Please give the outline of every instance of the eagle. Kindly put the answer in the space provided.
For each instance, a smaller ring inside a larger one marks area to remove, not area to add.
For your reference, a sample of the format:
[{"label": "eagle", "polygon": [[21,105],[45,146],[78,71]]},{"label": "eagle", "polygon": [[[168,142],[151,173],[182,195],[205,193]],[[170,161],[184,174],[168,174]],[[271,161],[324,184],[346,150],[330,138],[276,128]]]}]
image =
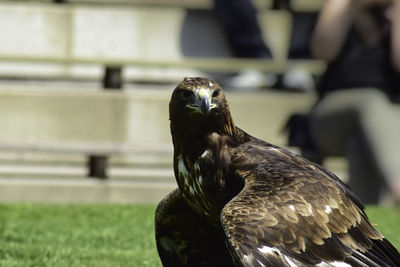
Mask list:
[{"label": "eagle", "polygon": [[372,226],[361,202],[340,179],[327,169],[289,151],[252,136],[234,125],[225,94],[220,85],[211,79],[199,77],[187,77],[173,91],[169,105],[170,127],[174,149],[173,160],[174,172],[178,187],[158,203],[155,215],[156,246],[163,266],[341,266],[400,266],[400,255],[396,248]]}]

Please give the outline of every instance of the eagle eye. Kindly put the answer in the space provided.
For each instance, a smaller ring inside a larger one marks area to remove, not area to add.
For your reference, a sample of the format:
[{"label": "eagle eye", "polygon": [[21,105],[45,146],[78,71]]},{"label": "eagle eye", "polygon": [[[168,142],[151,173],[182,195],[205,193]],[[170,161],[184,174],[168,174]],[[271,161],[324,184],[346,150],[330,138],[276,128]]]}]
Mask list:
[{"label": "eagle eye", "polygon": [[181,96],[182,100],[186,100],[185,101],[189,99],[193,94],[193,92],[188,90],[182,90],[180,93],[180,98]]},{"label": "eagle eye", "polygon": [[212,96],[214,98],[215,98],[219,97],[220,93],[221,90],[219,89],[217,89],[213,91]]}]

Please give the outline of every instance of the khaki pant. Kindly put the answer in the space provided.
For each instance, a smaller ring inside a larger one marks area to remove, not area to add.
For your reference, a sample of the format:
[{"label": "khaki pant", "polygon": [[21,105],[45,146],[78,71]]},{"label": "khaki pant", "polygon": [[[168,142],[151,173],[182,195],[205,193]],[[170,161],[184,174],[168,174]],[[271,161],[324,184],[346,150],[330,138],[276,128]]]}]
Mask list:
[{"label": "khaki pant", "polygon": [[350,187],[360,198],[365,203],[378,203],[381,192],[384,188],[400,181],[400,105],[393,104],[381,90],[370,88],[363,89],[348,89],[336,91],[329,94],[318,103],[312,110],[310,116],[310,129],[312,138],[319,150],[326,156],[347,156],[349,163]]}]

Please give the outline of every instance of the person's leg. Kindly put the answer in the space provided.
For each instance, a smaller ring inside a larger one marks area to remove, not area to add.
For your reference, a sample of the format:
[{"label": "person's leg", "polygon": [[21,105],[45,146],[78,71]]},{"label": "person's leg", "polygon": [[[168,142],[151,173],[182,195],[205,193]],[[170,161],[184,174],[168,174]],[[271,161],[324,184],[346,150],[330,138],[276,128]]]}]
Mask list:
[{"label": "person's leg", "polygon": [[354,103],[356,101],[354,97],[350,97],[346,91],[338,91],[328,95],[312,108],[309,118],[310,132],[313,142],[322,153],[328,156],[344,156],[347,151],[348,143],[358,128],[358,117],[357,110]]},{"label": "person's leg", "polygon": [[[333,92],[325,97],[322,101],[315,106],[311,112],[310,127],[312,137],[317,147],[326,155],[346,155],[350,145],[350,141],[356,134],[360,133],[365,137],[366,151],[368,155],[376,165],[378,173],[381,173],[389,187],[393,188],[400,183],[400,121],[393,111],[393,106],[384,93],[379,90],[370,88],[371,89],[352,89]],[[400,199],[400,193],[396,197]],[[356,168],[351,172],[354,174]]]},{"label": "person's leg", "polygon": [[362,110],[360,119],[362,128],[369,148],[371,152],[371,156],[376,163],[379,173],[381,173],[384,178],[388,188],[396,199],[396,201],[400,203],[400,112],[398,112],[399,106],[390,102],[385,94],[380,91],[375,91],[374,94],[370,93],[368,98],[364,99],[363,110]]},{"label": "person's leg", "polygon": [[[364,132],[368,143],[369,142],[376,154],[376,159],[381,159],[380,165],[384,166],[388,171],[387,175],[391,177],[398,175],[400,168],[399,161],[400,157],[399,158],[400,128],[399,130],[400,120],[398,114],[395,114],[393,105],[383,93],[378,91],[370,91],[367,97],[361,97],[363,102],[360,107],[360,120],[362,129]],[[399,166],[399,167],[393,168],[393,166]]]},{"label": "person's leg", "polygon": [[265,43],[263,38],[256,14],[256,10],[250,1],[251,0],[214,0],[214,9],[218,17],[226,30],[227,36],[233,51],[237,57],[254,58],[271,58],[272,56],[270,50]]},{"label": "person's leg", "polygon": [[365,204],[378,204],[380,199],[380,195],[384,187],[383,178],[381,174],[380,174],[374,161],[370,156],[371,154],[368,150],[365,139],[362,135],[355,135],[349,142],[347,156],[348,162],[348,170],[350,179],[347,183],[352,190],[361,200]]}]

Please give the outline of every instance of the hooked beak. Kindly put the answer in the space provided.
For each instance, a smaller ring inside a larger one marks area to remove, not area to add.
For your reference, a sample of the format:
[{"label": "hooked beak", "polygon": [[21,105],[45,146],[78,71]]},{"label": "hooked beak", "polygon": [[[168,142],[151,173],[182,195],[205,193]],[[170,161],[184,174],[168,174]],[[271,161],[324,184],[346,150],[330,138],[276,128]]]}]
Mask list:
[{"label": "hooked beak", "polygon": [[196,97],[194,103],[190,106],[199,112],[205,115],[207,115],[209,111],[211,108],[211,97],[210,93],[208,89],[199,89],[195,91],[195,95]]},{"label": "hooked beak", "polygon": [[203,95],[202,97],[201,95],[200,101],[200,105],[199,103],[200,110],[203,114],[207,114],[210,109],[210,102],[209,98],[205,95]]}]

